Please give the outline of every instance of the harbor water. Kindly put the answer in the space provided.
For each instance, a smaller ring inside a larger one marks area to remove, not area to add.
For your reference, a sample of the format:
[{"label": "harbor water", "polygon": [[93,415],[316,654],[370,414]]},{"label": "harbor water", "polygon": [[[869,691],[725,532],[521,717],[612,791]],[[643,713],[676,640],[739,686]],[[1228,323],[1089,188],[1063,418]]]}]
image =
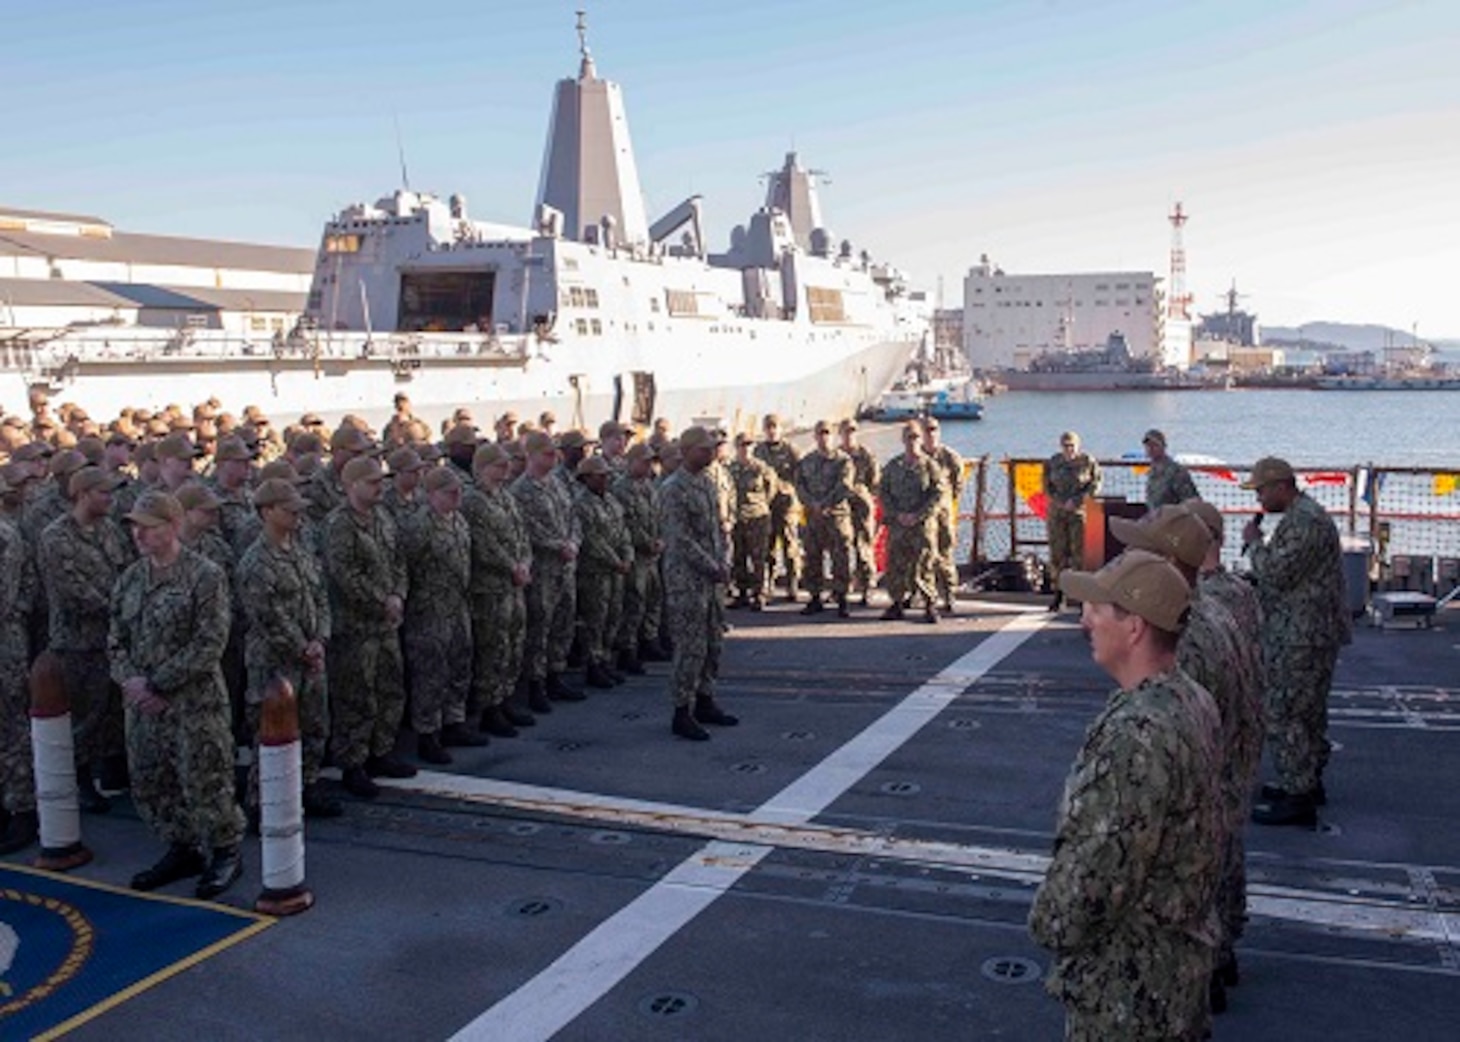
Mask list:
[{"label": "harbor water", "polygon": [[1265,455],[1279,455],[1298,465],[1345,467],[1366,463],[1394,466],[1460,467],[1460,393],[1439,391],[1347,392],[1272,390],[1072,393],[1010,392],[989,398],[981,422],[943,424],[944,440],[965,456],[1044,457],[1057,451],[1059,432],[1070,428],[1080,434],[1086,451],[1101,459],[1113,459],[1140,453],[1142,432],[1154,426],[1166,432],[1171,453],[1201,455],[1234,464],[1248,464]]}]

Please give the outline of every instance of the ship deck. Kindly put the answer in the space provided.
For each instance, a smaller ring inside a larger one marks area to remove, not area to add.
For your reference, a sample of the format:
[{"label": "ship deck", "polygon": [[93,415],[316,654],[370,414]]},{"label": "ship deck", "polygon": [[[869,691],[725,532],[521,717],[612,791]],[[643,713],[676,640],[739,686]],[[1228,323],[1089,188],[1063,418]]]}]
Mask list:
[{"label": "ship deck", "polygon": [[[935,627],[876,622],[876,608],[808,620],[786,605],[758,615],[732,611],[721,697],[743,722],[698,745],[670,738],[664,667],[553,714],[521,738],[462,753],[448,771],[401,783],[373,804],[350,803],[346,818],[309,825],[308,868],[317,906],[189,968],[78,1027],[74,1039],[566,1039],[1059,1039],[1062,1011],[1037,982],[1049,961],[1023,927],[1066,769],[1110,686],[1090,661],[1073,613],[1051,616],[1035,600],[963,601],[962,614]],[[1254,917],[1240,951],[1243,976],[1214,1037],[1252,1041],[1452,1038],[1460,1012],[1460,799],[1453,768],[1460,751],[1460,689],[1455,688],[1456,612],[1428,631],[1360,630],[1341,658],[1333,704],[1329,801],[1318,830],[1248,829]],[[161,851],[123,800],[110,816],[83,821],[97,860],[76,874],[120,885]],[[246,908],[259,888],[258,843],[249,841],[245,877],[224,900]]]}]

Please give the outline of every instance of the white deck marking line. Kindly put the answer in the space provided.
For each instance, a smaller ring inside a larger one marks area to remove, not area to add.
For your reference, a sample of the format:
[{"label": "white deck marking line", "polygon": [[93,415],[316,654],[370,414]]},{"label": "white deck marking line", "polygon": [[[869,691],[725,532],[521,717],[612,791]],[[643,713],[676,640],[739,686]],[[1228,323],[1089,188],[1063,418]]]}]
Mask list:
[{"label": "white deck marking line", "polygon": [[[773,849],[767,846],[711,842],[616,914],[606,920],[536,976],[465,1026],[452,1038],[460,1040],[547,1040],[575,1019],[733,885]],[[818,813],[891,754],[972,683],[1014,651],[1047,621],[1047,612],[1032,612],[1016,617],[920,687],[759,809],[758,816],[785,823],[801,823]]]},{"label": "white deck marking line", "polygon": [[[619,800],[608,796],[424,771],[412,781],[393,786],[422,794],[452,797],[541,814],[557,814],[608,826],[643,828],[708,839],[735,850],[792,849],[866,857],[1009,880],[1026,885],[1028,894],[1041,880],[1050,860],[1046,855],[1020,849],[892,837],[864,830],[805,823],[790,824],[766,819],[758,813],[739,814],[640,800]],[[1386,888],[1368,879],[1334,877],[1328,889],[1318,890],[1254,883],[1249,886],[1249,909],[1254,916],[1405,941],[1434,942],[1448,953],[1457,947],[1456,917],[1432,901],[1429,906],[1415,906],[1411,887],[1387,887],[1406,898],[1378,896]],[[1365,896],[1349,895],[1349,890],[1362,890]]]}]

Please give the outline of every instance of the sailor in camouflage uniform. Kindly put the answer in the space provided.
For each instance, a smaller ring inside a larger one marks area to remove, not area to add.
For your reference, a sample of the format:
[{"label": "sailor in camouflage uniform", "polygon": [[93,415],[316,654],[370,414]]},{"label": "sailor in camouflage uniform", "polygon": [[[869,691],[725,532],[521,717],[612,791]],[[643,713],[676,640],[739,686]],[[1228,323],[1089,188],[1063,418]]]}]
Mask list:
[{"label": "sailor in camouflage uniform", "polygon": [[931,417],[923,421],[923,451],[936,466],[942,480],[943,488],[934,517],[935,527],[930,561],[935,585],[945,614],[954,613],[954,592],[960,583],[954,555],[959,506],[964,485],[964,462],[961,455],[940,440],[940,424]]},{"label": "sailor in camouflage uniform", "polygon": [[[1162,506],[1138,522],[1117,518],[1110,519],[1111,533],[1127,546],[1161,554],[1179,571],[1192,589],[1190,612],[1177,649],[1177,665],[1212,696],[1222,723],[1221,797],[1223,806],[1223,888],[1230,870],[1228,863],[1234,839],[1244,829],[1256,763],[1252,749],[1260,756],[1261,715],[1259,677],[1253,668],[1254,656],[1239,643],[1249,636],[1241,632],[1232,613],[1201,578],[1202,571],[1214,556],[1211,526],[1187,504]],[[1231,976],[1231,947],[1218,906],[1218,956],[1211,989],[1213,1011],[1224,1011],[1226,978]],[[1231,900],[1219,886],[1218,901]]]},{"label": "sailor in camouflage uniform", "polygon": [[420,489],[421,480],[428,467],[412,446],[401,446],[392,451],[387,459],[389,478],[383,494],[382,505],[391,515],[398,529],[403,529],[409,516],[422,506],[424,497]]},{"label": "sailor in camouflage uniform", "polygon": [[702,427],[691,427],[678,440],[683,462],[659,489],[660,524],[665,542],[663,569],[665,588],[665,618],[674,645],[670,686],[674,712],[671,729],[675,735],[697,741],[710,738],[701,724],[730,726],[739,720],[721,709],[713,699],[723,634],[723,608],[718,587],[730,579],[715,487],[706,472],[715,454],[717,441],[713,433]]},{"label": "sailor in camouflage uniform", "polygon": [[113,685],[107,657],[107,627],[113,586],[131,560],[125,533],[110,516],[113,478],[97,467],[86,467],[71,477],[69,484],[74,500],[73,508],[46,527],[39,540],[38,571],[46,591],[49,616],[49,647],[60,659],[72,716],[81,809],[96,812],[106,811],[110,805],[95,786],[103,760],[122,751],[121,702]]},{"label": "sailor in camouflage uniform", "polygon": [[823,611],[822,591],[825,583],[826,560],[829,556],[832,576],[831,592],[840,617],[849,617],[847,598],[850,580],[852,534],[850,501],[855,474],[851,460],[831,443],[832,431],[829,421],[821,420],[815,426],[816,449],[799,460],[795,484],[797,496],[806,512],[805,581],[811,597],[802,614],[814,614]]},{"label": "sailor in camouflage uniform", "polygon": [[355,458],[375,454],[376,448],[366,433],[352,424],[342,423],[329,438],[330,455],[328,463],[314,470],[304,491],[305,498],[309,504],[309,519],[317,525],[322,526],[331,513],[346,503],[347,496],[343,479],[343,469]]},{"label": "sailor in camouflage uniform", "polygon": [[779,417],[769,413],[763,420],[765,439],[754,447],[754,456],[767,464],[776,473],[778,485],[771,499],[770,536],[767,551],[772,582],[775,574],[778,546],[782,553],[786,578],[787,601],[795,601],[801,572],[802,558],[798,529],[799,511],[795,493],[795,479],[799,455],[795,448],[781,438],[781,423]]},{"label": "sailor in camouflage uniform", "polygon": [[887,560],[885,578],[892,603],[882,616],[884,620],[904,619],[904,603],[916,597],[924,604],[924,621],[934,623],[938,620],[932,604],[935,593],[929,563],[933,537],[933,517],[942,495],[942,481],[936,465],[922,451],[922,434],[917,425],[909,423],[902,430],[903,453],[889,461],[882,469],[879,492],[884,522],[888,529]]},{"label": "sailor in camouflage uniform", "polygon": [[1261,608],[1255,588],[1246,579],[1223,568],[1220,555],[1224,540],[1224,520],[1218,508],[1203,500],[1188,500],[1184,505],[1207,526],[1213,540],[1200,570],[1198,596],[1221,603],[1232,620],[1234,646],[1237,656],[1233,664],[1234,688],[1242,693],[1230,721],[1224,714],[1224,754],[1223,788],[1229,804],[1229,832],[1217,902],[1220,929],[1216,966],[1218,988],[1223,989],[1239,982],[1235,943],[1244,934],[1246,919],[1245,830],[1260,765],[1264,733],[1262,714],[1263,676]]},{"label": "sailor in camouflage uniform", "polygon": [[660,561],[663,549],[655,497],[654,473],[655,453],[647,444],[636,444],[626,451],[623,472],[611,483],[610,492],[622,506],[633,549],[633,562],[625,583],[624,606],[617,641],[620,657],[620,668],[629,673],[643,673],[643,657],[659,658],[657,623],[651,632],[648,624],[651,617],[657,622],[662,596]]},{"label": "sailor in camouflage uniform", "polygon": [[405,700],[399,629],[404,617],[407,576],[394,523],[380,504],[384,478],[378,460],[363,454],[347,462],[340,475],[347,499],[326,518],[323,536],[323,556],[330,600],[332,638],[326,652],[331,706],[333,760],[342,768],[345,790],[365,799],[379,794],[372,777],[411,778],[417,771],[393,755]]},{"label": "sailor in camouflage uniform", "polygon": [[852,460],[854,474],[853,494],[849,501],[851,507],[853,576],[857,588],[860,592],[862,605],[866,606],[877,576],[875,553],[877,526],[876,503],[880,477],[880,465],[870,451],[857,440],[858,425],[853,419],[843,419],[838,426],[842,451]]},{"label": "sailor in camouflage uniform", "polygon": [[577,561],[577,596],[585,656],[585,683],[593,688],[611,688],[624,679],[623,674],[617,673],[610,658],[621,617],[625,581],[632,569],[633,549],[623,509],[618,500],[607,494],[610,472],[609,463],[600,456],[588,456],[576,468],[580,487],[575,497],[574,508],[582,540]]},{"label": "sailor in camouflage uniform", "polygon": [[245,717],[245,697],[247,682],[244,661],[244,613],[238,600],[235,578],[237,554],[221,530],[221,512],[222,502],[209,485],[200,480],[194,480],[182,486],[175,495],[184,510],[184,521],[180,534],[183,545],[207,558],[223,570],[231,598],[231,622],[229,639],[221,664],[232,708],[235,733],[240,743],[247,741],[248,733]]},{"label": "sailor in camouflage uniform", "polygon": [[1051,576],[1056,591],[1050,610],[1057,611],[1063,603],[1063,595],[1058,586],[1058,575],[1064,570],[1082,563],[1084,539],[1085,503],[1088,498],[1098,495],[1101,483],[1101,470],[1094,458],[1080,451],[1080,436],[1073,431],[1064,431],[1060,437],[1060,452],[1046,460],[1043,475],[1043,489],[1047,503],[1047,522]]},{"label": "sailor in camouflage uniform", "polygon": [[1097,573],[1066,571],[1060,580],[1067,594],[1084,602],[1081,619],[1096,662],[1121,685],[1089,730],[1064,787],[1051,863],[1031,909],[1029,925],[1033,938],[1056,955],[1046,985],[1066,1006],[1066,1038],[1078,1042],[1169,1039],[1197,1042],[1203,1034],[1213,953],[1211,916],[1222,854],[1220,721],[1210,695],[1176,666],[1177,641],[1189,600],[1187,584],[1169,563],[1148,551],[1130,550]]},{"label": "sailor in camouflage uniform", "polygon": [[534,715],[512,698],[522,675],[527,621],[525,591],[532,577],[532,550],[516,498],[506,488],[511,459],[503,447],[492,442],[477,448],[473,466],[475,480],[464,499],[462,511],[469,528],[471,550],[470,597],[473,651],[471,711],[479,712],[482,730],[496,737],[516,737],[518,727],[535,725]]},{"label": "sailor in camouflage uniform", "polygon": [[736,457],[728,467],[735,494],[735,524],[732,534],[732,566],[737,592],[735,606],[761,610],[770,592],[768,568],[772,518],[771,504],[779,484],[779,478],[769,465],[750,453],[754,438],[743,432],[735,437]]},{"label": "sailor in camouflage uniform", "polygon": [[213,490],[219,500],[220,530],[236,557],[240,557],[248,548],[256,532],[255,523],[257,517],[250,495],[249,483],[258,454],[241,437],[228,436],[219,441],[215,454],[215,466],[212,483]]},{"label": "sailor in camouflage uniform", "polygon": [[1150,429],[1143,435],[1143,446],[1150,462],[1147,478],[1145,499],[1148,510],[1154,510],[1163,505],[1179,504],[1199,495],[1191,475],[1187,469],[1167,454],[1167,441],[1163,432],[1157,429]]},{"label": "sailor in camouflage uniform", "polygon": [[233,741],[228,700],[219,665],[228,637],[230,613],[228,588],[221,569],[179,542],[184,510],[174,497],[158,491],[141,496],[130,515],[136,542],[143,556],[123,573],[112,592],[108,643],[112,678],[120,685],[126,706],[126,731],[132,800],[142,820],[170,846],[160,862],[132,878],[134,889],[150,890],[202,872],[195,894],[204,899],[219,896],[242,872],[240,844],[246,821],[233,797]]},{"label": "sailor in camouflage uniform", "polygon": [[1297,488],[1295,474],[1288,462],[1270,456],[1258,461],[1244,487],[1255,491],[1264,512],[1283,514],[1270,540],[1263,542],[1258,521],[1249,521],[1242,532],[1263,614],[1263,644],[1266,678],[1264,716],[1277,774],[1277,785],[1263,787],[1264,801],[1254,811],[1253,820],[1263,824],[1315,825],[1317,806],[1327,802],[1322,778],[1330,750],[1327,734],[1328,698],[1340,645],[1350,642],[1352,621],[1346,606],[1340,541],[1337,529],[1323,507]]},{"label": "sailor in camouflage uniform", "polygon": [[41,557],[42,535],[53,522],[72,511],[73,501],[69,494],[70,476],[87,465],[84,456],[73,450],[64,450],[52,454],[47,447],[44,455],[32,457],[32,464],[37,479],[22,510],[19,526],[27,547],[34,556],[38,581],[34,593],[33,608],[30,620],[32,655],[38,654],[48,646],[50,621],[49,586],[43,579],[44,567]]},{"label": "sailor in camouflage uniform", "polygon": [[[8,818],[0,839],[0,855],[12,854],[32,844],[38,835],[32,748],[30,738],[29,696],[26,683],[29,660],[25,575],[32,566],[19,528],[8,519],[0,519],[0,804]],[[9,490],[9,485],[0,477],[0,492]]]},{"label": "sailor in camouflage uniform", "polygon": [[460,511],[463,485],[454,467],[434,468],[420,484],[426,500],[422,507],[405,515],[399,546],[407,567],[409,592],[402,634],[411,696],[412,725],[418,737],[418,754],[424,762],[440,765],[453,762],[445,746],[475,747],[487,742],[476,730],[479,713],[468,722],[467,710],[471,685],[473,648],[469,594],[472,553],[470,527]]},{"label": "sailor in camouflage uniform", "polygon": [[[275,478],[262,481],[253,494],[253,502],[262,522],[261,532],[237,565],[238,598],[246,620],[245,661],[248,680],[246,695],[246,722],[256,752],[264,696],[274,676],[287,680],[295,693],[301,745],[301,773],[304,813],[310,817],[335,817],[343,808],[318,782],[330,732],[325,656],[331,628],[328,594],[319,562],[300,537],[307,505],[293,481]],[[257,799],[257,754],[250,781],[251,802]]]},{"label": "sailor in camouflage uniform", "polygon": [[549,436],[535,431],[525,438],[527,470],[510,485],[532,547],[532,580],[526,590],[527,623],[524,662],[530,705],[534,712],[550,711],[548,698],[574,702],[585,696],[562,682],[561,671],[566,668],[566,647],[563,660],[552,661],[550,647],[554,622],[573,576],[568,567],[577,557],[579,545],[568,491],[554,475],[558,450]]}]

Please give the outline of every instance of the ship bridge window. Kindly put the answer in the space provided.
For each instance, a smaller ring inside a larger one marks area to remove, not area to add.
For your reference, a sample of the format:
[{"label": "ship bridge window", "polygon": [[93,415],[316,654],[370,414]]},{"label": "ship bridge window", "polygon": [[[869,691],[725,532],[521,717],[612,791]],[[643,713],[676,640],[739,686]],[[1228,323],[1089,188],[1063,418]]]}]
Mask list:
[{"label": "ship bridge window", "polygon": [[596,288],[589,287],[585,287],[583,291],[584,301],[584,305],[589,308],[599,308],[599,296]]},{"label": "ship bridge window", "polygon": [[807,287],[807,298],[810,320],[814,323],[843,323],[847,321],[842,292],[837,289],[818,287]]},{"label": "ship bridge window", "polygon": [[325,240],[325,252],[333,254],[341,253],[346,254],[352,254],[360,252],[362,241],[362,236],[357,234],[337,234],[327,236]]},{"label": "ship bridge window", "polygon": [[490,271],[467,272],[403,272],[401,278],[399,317],[397,331],[404,332],[461,331],[473,326],[479,329],[491,329],[495,273]]},{"label": "ship bridge window", "polygon": [[576,286],[568,287],[568,305],[574,307],[584,307],[584,292],[582,287]]}]

